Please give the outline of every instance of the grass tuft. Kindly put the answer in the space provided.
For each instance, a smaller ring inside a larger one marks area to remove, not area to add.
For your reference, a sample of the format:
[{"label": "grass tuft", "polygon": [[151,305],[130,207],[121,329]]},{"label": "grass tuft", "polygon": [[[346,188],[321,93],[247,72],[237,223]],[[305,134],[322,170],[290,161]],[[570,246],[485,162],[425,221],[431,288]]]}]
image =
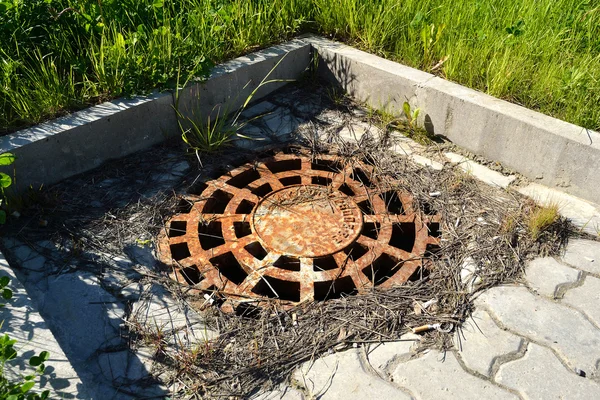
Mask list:
[{"label": "grass tuft", "polygon": [[533,240],[537,240],[541,235],[545,231],[560,218],[559,207],[557,203],[552,203],[546,206],[535,205],[527,217],[527,225],[530,235]]}]

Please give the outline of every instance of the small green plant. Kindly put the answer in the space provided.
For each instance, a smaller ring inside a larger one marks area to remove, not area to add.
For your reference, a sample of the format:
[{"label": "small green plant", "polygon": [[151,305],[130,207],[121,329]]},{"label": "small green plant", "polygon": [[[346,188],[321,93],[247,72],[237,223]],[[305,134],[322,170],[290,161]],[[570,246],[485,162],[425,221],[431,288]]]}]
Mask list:
[{"label": "small green plant", "polygon": [[[0,207],[3,207],[7,202],[6,191],[12,184],[12,178],[7,173],[0,172]],[[14,163],[15,157],[12,153],[6,153],[0,154],[0,166],[8,166]],[[0,209],[0,224],[6,224],[6,212],[4,209]]]},{"label": "small green plant", "polygon": [[411,106],[408,102],[404,102],[403,105],[403,111],[406,118],[408,124],[408,128],[410,129],[411,136],[413,136],[416,129],[417,128],[416,123],[420,112],[420,108],[417,108],[413,110],[411,110]]},{"label": "small green plant", "polygon": [[[43,351],[29,359],[29,365],[35,368],[34,373],[16,379],[12,378],[7,378],[6,370],[9,363],[18,358],[18,353],[14,346],[18,342],[11,338],[8,334],[4,334],[0,339],[0,399],[5,400],[40,400],[47,399],[49,395],[49,389],[38,394],[31,391],[35,385],[35,377],[42,375],[45,371],[45,363],[49,358],[49,352]],[[3,300],[11,300],[13,293],[11,289],[7,287],[11,279],[7,276],[2,276],[0,279],[0,293]],[[0,307],[6,305],[2,303]]]},{"label": "small green plant", "polygon": [[[199,153],[207,153],[212,152],[229,144],[236,139],[244,139],[257,140],[257,138],[249,137],[240,133],[240,130],[252,121],[262,117],[267,114],[260,115],[244,121],[240,121],[241,115],[257,93],[262,87],[271,83],[280,82],[291,82],[294,80],[276,79],[268,79],[273,72],[285,58],[287,54],[282,57],[248,96],[240,107],[235,112],[231,113],[228,105],[217,104],[205,118],[207,122],[203,121],[202,112],[192,109],[191,115],[185,115],[179,107],[179,83],[176,93],[175,109],[177,116],[182,139],[188,145],[188,149],[196,154],[200,161]],[[246,89],[250,82],[242,88]],[[183,86],[187,85],[187,81]]]}]

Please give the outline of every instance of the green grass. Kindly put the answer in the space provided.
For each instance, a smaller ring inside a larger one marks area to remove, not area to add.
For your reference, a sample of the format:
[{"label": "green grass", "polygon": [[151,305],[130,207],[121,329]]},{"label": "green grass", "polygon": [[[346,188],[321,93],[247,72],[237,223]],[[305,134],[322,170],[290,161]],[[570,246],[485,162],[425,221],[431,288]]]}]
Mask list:
[{"label": "green grass", "polygon": [[215,63],[281,41],[310,28],[390,59],[437,74],[445,78],[585,127],[600,131],[600,4],[594,0],[336,0],[0,0],[0,132],[14,130],[106,99],[172,87],[178,74],[183,81],[189,76],[201,76]]}]

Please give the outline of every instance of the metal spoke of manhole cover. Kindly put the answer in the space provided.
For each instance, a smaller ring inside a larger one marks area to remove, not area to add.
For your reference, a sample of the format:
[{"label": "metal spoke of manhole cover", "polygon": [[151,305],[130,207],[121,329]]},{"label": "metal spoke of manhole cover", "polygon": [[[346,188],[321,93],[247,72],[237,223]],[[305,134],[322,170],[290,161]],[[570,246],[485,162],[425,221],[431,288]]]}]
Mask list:
[{"label": "metal spoke of manhole cover", "polygon": [[244,165],[208,183],[200,196],[189,196],[190,208],[188,212],[177,214],[167,222],[165,232],[159,241],[159,252],[163,261],[173,267],[173,278],[198,290],[214,290],[238,300],[249,299],[279,298],[293,303],[308,300],[322,300],[352,293],[369,286],[387,287],[405,282],[422,269],[425,251],[439,243],[439,216],[415,212],[412,195],[394,189],[394,182],[378,182],[368,165],[345,163],[340,157],[321,155],[314,159],[297,154],[279,154],[260,162]]}]

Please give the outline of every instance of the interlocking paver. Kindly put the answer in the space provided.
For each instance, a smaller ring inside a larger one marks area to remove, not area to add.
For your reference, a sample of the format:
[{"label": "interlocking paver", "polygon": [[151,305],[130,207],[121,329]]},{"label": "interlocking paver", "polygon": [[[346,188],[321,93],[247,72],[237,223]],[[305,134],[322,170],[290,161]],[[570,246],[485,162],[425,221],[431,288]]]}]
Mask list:
[{"label": "interlocking paver", "polygon": [[600,242],[581,239],[575,239],[570,241],[566,249],[563,259],[565,262],[579,269],[596,274],[600,274]]},{"label": "interlocking paver", "polygon": [[587,276],[582,286],[569,290],[564,297],[563,302],[575,307],[581,311],[600,328],[600,279],[591,276]]},{"label": "interlocking paver", "polygon": [[399,385],[406,388],[419,399],[450,399],[454,400],[458,399],[465,400],[472,399],[476,400],[485,399],[518,399],[517,396],[497,386],[490,382],[467,373],[460,365],[453,353],[449,352],[445,354],[434,351],[430,351],[421,357],[401,364],[397,367],[393,375],[394,381]]},{"label": "interlocking paver", "polygon": [[476,310],[470,318],[463,325],[461,331],[456,334],[455,339],[458,349],[458,353],[467,367],[484,375],[490,377],[492,373],[492,368],[495,361],[499,356],[510,354],[518,351],[523,341],[523,339],[499,328],[489,315],[488,313],[482,310]]},{"label": "interlocking paver", "polygon": [[505,364],[501,366],[496,376],[496,381],[514,389],[527,399],[595,399],[600,398],[600,385],[593,381],[577,375],[566,368],[550,350],[541,346],[531,343],[528,348],[523,358]]},{"label": "interlocking paver", "polygon": [[560,285],[567,283],[574,283],[579,279],[581,272],[575,269],[565,266],[561,264],[553,258],[549,257],[535,259],[528,263],[526,270],[526,277],[532,289],[541,294],[550,297],[554,297]]},{"label": "interlocking paver", "polygon": [[384,374],[386,368],[393,359],[401,357],[407,359],[414,353],[413,351],[416,347],[421,339],[420,336],[413,334],[409,334],[402,336],[402,341],[382,343],[371,349],[367,355],[368,361],[373,368],[380,374]]},{"label": "interlocking paver", "polygon": [[386,381],[367,373],[362,367],[357,350],[351,350],[340,353],[336,353],[319,359],[312,364],[307,362],[294,373],[294,379],[301,385],[305,386],[312,396],[323,400],[332,399],[356,400],[371,399],[410,399],[410,396]]},{"label": "interlocking paver", "polygon": [[597,363],[600,358],[600,330],[593,325],[580,313],[572,309],[531,293],[527,288],[520,286],[500,286],[483,293],[475,302],[476,306],[481,306],[487,308],[491,315],[512,331],[553,349],[573,368],[578,368],[589,373],[595,373]]}]

